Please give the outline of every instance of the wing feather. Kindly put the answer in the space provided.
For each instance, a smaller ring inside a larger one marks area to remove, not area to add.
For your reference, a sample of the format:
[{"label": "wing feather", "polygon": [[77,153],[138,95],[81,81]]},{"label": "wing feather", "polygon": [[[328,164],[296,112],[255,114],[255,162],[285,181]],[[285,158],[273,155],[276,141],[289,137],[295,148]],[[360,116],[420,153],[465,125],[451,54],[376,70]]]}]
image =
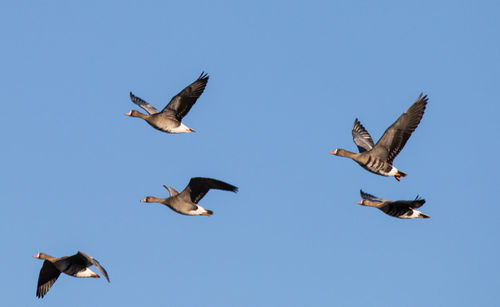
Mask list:
[{"label": "wing feather", "polygon": [[369,151],[374,147],[374,143],[371,136],[357,118],[356,118],[352,129],[352,133],[353,139],[358,148],[358,149],[360,153],[362,152]]},{"label": "wing feather", "polygon": [[151,105],[145,101],[138,97],[133,95],[131,91],[130,94],[131,101],[143,109],[151,115],[151,114],[155,114],[158,113],[158,110]]},{"label": "wing feather", "polygon": [[43,298],[50,289],[55,282],[59,276],[61,272],[56,268],[54,264],[47,260],[45,260],[40,271],[37,286],[36,296],[39,298]]},{"label": "wing feather", "polygon": [[181,193],[183,197],[188,198],[194,203],[197,204],[206,194],[210,189],[215,189],[235,192],[239,191],[237,187],[227,183],[215,179],[198,177],[193,177],[190,181],[188,185]]},{"label": "wing feather", "polygon": [[385,131],[383,135],[374,147],[374,153],[379,157],[392,164],[394,159],[400,152],[413,132],[419,124],[423,116],[428,100],[427,95],[420,94],[416,101]]},{"label": "wing feather", "polygon": [[191,108],[204,91],[205,88],[208,81],[209,77],[206,73],[202,72],[198,79],[196,80],[171,99],[169,103],[162,111],[173,115],[179,122],[189,112]]}]

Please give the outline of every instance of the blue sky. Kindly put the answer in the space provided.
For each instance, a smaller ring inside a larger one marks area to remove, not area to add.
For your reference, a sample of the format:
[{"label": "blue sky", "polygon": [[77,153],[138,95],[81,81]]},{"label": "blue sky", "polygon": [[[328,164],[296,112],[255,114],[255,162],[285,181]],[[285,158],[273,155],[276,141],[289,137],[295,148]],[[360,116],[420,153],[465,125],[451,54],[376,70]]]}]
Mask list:
[{"label": "blue sky", "polygon": [[[499,4],[494,1],[273,1],[84,1],[13,1],[0,3],[3,119],[0,123],[3,138],[1,183],[3,209],[0,226],[3,244],[2,304],[8,306],[371,306],[499,306],[499,205],[496,191],[498,179],[498,87],[500,80]],[[328,154],[337,147],[355,150],[350,131],[356,116],[377,141],[387,127],[423,92],[429,94],[429,103],[422,121],[394,164],[409,175],[400,182],[368,173],[352,161]],[[135,107],[127,96],[130,90],[159,109],[203,71],[211,76],[205,92],[183,121],[197,133],[170,136],[122,114]],[[40,251],[56,256],[73,254],[80,249],[97,258],[108,271],[111,281],[60,277],[43,301],[35,297],[36,283],[42,262],[31,257]],[[199,203],[216,213],[210,217],[185,217],[157,204],[141,204],[143,196],[167,196],[163,183],[182,190],[192,176],[214,177],[240,187],[239,194],[212,191]],[[426,220],[397,220],[371,208],[358,207],[359,189],[386,199],[412,199],[418,194],[428,200],[421,210],[433,218]]]}]

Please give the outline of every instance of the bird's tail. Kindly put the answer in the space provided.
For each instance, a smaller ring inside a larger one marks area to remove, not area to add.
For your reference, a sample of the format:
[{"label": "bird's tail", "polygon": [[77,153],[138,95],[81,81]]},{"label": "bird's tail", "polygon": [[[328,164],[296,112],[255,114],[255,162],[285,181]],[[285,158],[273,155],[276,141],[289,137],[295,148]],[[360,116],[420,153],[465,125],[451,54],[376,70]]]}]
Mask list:
[{"label": "bird's tail", "polygon": [[209,216],[213,215],[213,211],[209,210],[206,210],[206,212],[203,212],[202,215]]},{"label": "bird's tail", "polygon": [[419,213],[418,218],[429,218],[431,217],[422,213]]}]

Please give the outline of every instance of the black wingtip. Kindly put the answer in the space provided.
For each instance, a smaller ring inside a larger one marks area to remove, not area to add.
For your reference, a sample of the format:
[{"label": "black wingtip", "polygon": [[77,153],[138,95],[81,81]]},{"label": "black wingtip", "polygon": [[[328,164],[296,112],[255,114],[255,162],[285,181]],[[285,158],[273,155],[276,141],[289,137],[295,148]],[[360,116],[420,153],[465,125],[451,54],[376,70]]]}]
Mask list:
[{"label": "black wingtip", "polygon": [[422,103],[427,104],[428,100],[428,96],[423,94],[423,92],[421,92],[417,99],[418,102],[424,102]]},{"label": "black wingtip", "polygon": [[209,75],[203,71],[202,72],[198,78],[198,80],[208,81],[209,77]]}]

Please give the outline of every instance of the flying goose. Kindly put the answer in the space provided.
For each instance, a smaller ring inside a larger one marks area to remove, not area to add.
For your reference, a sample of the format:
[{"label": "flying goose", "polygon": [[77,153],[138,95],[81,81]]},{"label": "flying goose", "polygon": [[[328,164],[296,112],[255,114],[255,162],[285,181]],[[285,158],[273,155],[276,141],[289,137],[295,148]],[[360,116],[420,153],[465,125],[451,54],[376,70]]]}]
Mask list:
[{"label": "flying goose", "polygon": [[88,267],[94,264],[109,282],[110,282],[108,275],[105,269],[101,266],[97,260],[86,254],[80,251],[78,253],[72,256],[54,257],[40,252],[32,257],[44,260],[42,267],[39,274],[36,295],[39,298],[43,298],[57,279],[61,272],[74,277],[87,277],[100,278],[100,276],[88,268]]},{"label": "flying goose", "polygon": [[418,195],[414,200],[401,200],[393,201],[381,199],[360,190],[360,194],[363,199],[359,202],[356,203],[360,205],[374,207],[379,209],[385,213],[391,216],[403,219],[420,218],[430,218],[430,216],[426,215],[415,209],[421,207],[425,203],[425,199],[421,199]]},{"label": "flying goose", "polygon": [[208,75],[202,72],[198,79],[192,83],[171,99],[167,106],[160,112],[148,103],[140,98],[135,96],[130,91],[130,97],[133,103],[144,109],[149,114],[144,114],[134,109],[124,114],[132,117],[138,117],[143,119],[153,127],[161,131],[169,133],[179,133],[194,132],[196,131],[186,126],[181,122],[183,118],[189,111],[203,92],[209,79]]},{"label": "flying goose", "polygon": [[180,193],[171,187],[164,185],[164,187],[170,192],[170,197],[161,199],[155,197],[149,196],[141,200],[141,202],[152,203],[162,203],[178,213],[186,215],[202,215],[209,216],[213,214],[213,211],[204,208],[198,204],[198,203],[210,189],[214,189],[237,192],[238,188],[229,184],[215,179],[198,177],[193,177],[184,190]]},{"label": "flying goose", "polygon": [[421,93],[416,101],[385,131],[383,135],[375,145],[370,135],[356,117],[352,130],[353,139],[359,150],[359,153],[350,152],[344,149],[337,149],[330,152],[331,154],[339,156],[351,158],[365,169],[373,173],[384,176],[394,176],[399,182],[401,177],[405,177],[408,175],[392,165],[395,158],[405,145],[412,133],[418,126],[424,113],[428,99],[426,94],[423,98]]}]

